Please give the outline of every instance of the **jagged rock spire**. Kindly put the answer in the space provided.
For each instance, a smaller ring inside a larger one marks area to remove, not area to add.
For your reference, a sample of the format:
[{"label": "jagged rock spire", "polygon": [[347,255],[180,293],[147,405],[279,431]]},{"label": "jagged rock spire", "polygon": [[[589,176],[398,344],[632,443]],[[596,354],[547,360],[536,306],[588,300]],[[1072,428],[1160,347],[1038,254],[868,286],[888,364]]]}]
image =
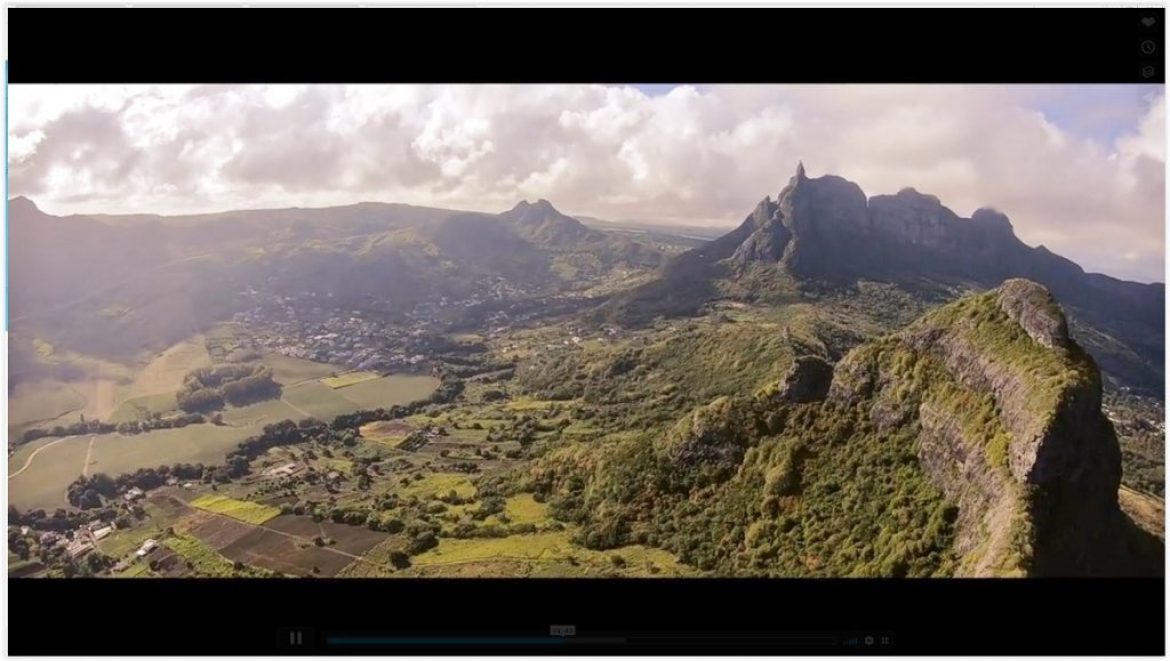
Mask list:
[{"label": "jagged rock spire", "polygon": [[797,180],[802,180],[807,178],[806,175],[804,166],[802,161],[798,161],[798,164],[796,172],[796,176]]}]

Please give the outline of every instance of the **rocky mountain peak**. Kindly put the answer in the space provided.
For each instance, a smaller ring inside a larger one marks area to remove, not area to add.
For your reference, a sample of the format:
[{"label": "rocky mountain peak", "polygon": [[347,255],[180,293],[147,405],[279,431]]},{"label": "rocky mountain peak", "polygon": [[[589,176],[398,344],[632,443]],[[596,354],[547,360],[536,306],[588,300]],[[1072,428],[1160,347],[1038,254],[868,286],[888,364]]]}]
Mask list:
[{"label": "rocky mountain peak", "polygon": [[24,196],[17,196],[8,200],[8,212],[11,217],[15,217],[26,214],[35,213],[41,213],[36,204],[30,199]]},{"label": "rocky mountain peak", "polygon": [[562,213],[555,208],[548,200],[542,198],[531,204],[525,200],[520,202],[509,211],[502,213],[501,217],[513,223],[520,233],[531,240],[546,247],[563,247],[582,240],[590,241],[598,239],[600,233],[590,229],[576,219]]},{"label": "rocky mountain peak", "polygon": [[971,217],[971,221],[987,226],[999,229],[1004,231],[1008,234],[1014,236],[1014,231],[1008,216],[994,209],[985,207],[976,210]]},{"label": "rocky mountain peak", "polygon": [[1018,323],[1033,340],[1048,348],[1069,347],[1071,343],[1067,321],[1062,310],[1048,290],[1042,286],[1029,280],[1017,278],[1005,281],[999,288],[996,299],[999,306],[1014,322]]},{"label": "rocky mountain peak", "polygon": [[1015,268],[1027,260],[1030,249],[1016,238],[1006,215],[989,208],[980,209],[969,219],[961,218],[935,196],[907,187],[892,195],[878,195],[868,198],[857,184],[834,175],[809,178],[802,162],[774,203],[761,202],[748,218],[754,230],[739,240],[740,249],[731,251],[740,269],[755,261],[779,262],[795,275],[829,279],[854,279],[858,277],[895,277],[903,273],[941,273],[969,279],[997,281],[1012,275],[1028,276],[1027,269]]}]

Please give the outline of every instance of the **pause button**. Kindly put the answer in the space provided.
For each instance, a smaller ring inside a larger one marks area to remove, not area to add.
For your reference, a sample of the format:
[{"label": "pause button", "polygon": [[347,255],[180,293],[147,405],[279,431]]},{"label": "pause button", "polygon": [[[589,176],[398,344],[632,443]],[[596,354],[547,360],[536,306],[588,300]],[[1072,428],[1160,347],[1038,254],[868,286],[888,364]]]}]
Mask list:
[{"label": "pause button", "polygon": [[293,650],[298,649],[304,649],[312,647],[312,634],[311,630],[305,629],[283,629],[278,632],[277,637],[277,643],[280,648]]}]

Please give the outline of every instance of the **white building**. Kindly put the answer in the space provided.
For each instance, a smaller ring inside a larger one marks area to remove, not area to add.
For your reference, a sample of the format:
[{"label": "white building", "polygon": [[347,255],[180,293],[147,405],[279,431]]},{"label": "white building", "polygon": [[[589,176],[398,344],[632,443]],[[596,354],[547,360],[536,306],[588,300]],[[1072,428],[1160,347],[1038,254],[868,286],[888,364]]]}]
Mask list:
[{"label": "white building", "polygon": [[139,558],[144,557],[154,551],[158,546],[157,540],[151,539],[147,539],[136,553]]}]

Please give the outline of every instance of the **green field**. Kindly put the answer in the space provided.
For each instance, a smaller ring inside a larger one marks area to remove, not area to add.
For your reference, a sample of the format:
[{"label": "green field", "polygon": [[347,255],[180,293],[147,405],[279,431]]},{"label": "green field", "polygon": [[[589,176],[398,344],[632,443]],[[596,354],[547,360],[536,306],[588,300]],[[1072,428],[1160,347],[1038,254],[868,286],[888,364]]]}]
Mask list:
[{"label": "green field", "polygon": [[11,474],[22,468],[30,456],[32,456],[35,450],[47,444],[61,439],[50,437],[45,437],[18,446],[8,460],[8,473]]},{"label": "green field", "polygon": [[229,407],[222,412],[224,422],[228,425],[250,427],[258,430],[265,425],[287,419],[298,420],[305,416],[290,405],[281,400],[273,399],[241,407]]},{"label": "green field", "polygon": [[305,360],[274,353],[266,353],[261,361],[272,368],[274,379],[284,385],[292,385],[303,381],[324,378],[343,369],[337,366]]},{"label": "green field", "polygon": [[548,509],[545,504],[536,502],[532,494],[520,494],[507,499],[505,513],[512,524],[523,524],[527,523],[536,524],[544,523],[549,520]]},{"label": "green field", "polygon": [[403,497],[414,496],[421,498],[426,498],[447,495],[452,489],[462,498],[469,498],[474,496],[476,492],[475,486],[468,478],[461,475],[446,473],[429,473],[422,480],[414,481],[398,489],[398,494]]},{"label": "green field", "polygon": [[117,578],[150,578],[152,574],[147,563],[143,561],[138,561],[130,565],[124,570],[116,575]]},{"label": "green field", "polygon": [[235,575],[232,562],[193,536],[182,534],[177,534],[164,541],[165,545],[188,562],[195,575],[213,577],[227,577]]},{"label": "green field", "polygon": [[68,507],[65,496],[65,490],[69,483],[81,476],[90,437],[70,437],[65,439],[49,439],[43,443],[44,450],[37,454],[31,465],[25,470],[21,471],[24,461],[10,463],[9,470],[13,472],[22,471],[15,477],[9,477],[8,484],[9,503],[23,511],[40,508],[50,512],[59,507]]},{"label": "green field", "polygon": [[238,500],[216,494],[206,494],[188,503],[193,507],[234,518],[247,523],[260,524],[280,514],[280,509],[273,507],[253,502]]},{"label": "green field", "polygon": [[428,397],[439,387],[439,380],[431,376],[394,374],[348,386],[340,392],[359,409],[370,409],[405,404]]},{"label": "green field", "polygon": [[122,401],[111,415],[108,421],[114,423],[129,422],[148,419],[154,414],[162,414],[177,410],[176,398],[174,393],[147,395]]},{"label": "green field", "polygon": [[164,529],[159,522],[151,521],[149,525],[142,525],[123,530],[117,530],[97,543],[98,548],[102,553],[119,560],[135,551],[148,539],[153,538],[157,539],[164,535]]},{"label": "green field", "polygon": [[318,460],[319,465],[323,467],[327,470],[338,471],[344,474],[350,474],[353,469],[353,462],[347,459],[331,458],[322,458]]},{"label": "green field", "polygon": [[[263,361],[274,369],[275,378],[285,385],[283,398],[223,411],[224,425],[200,424],[171,429],[162,429],[131,436],[108,434],[95,436],[90,457],[89,474],[100,472],[115,476],[143,468],[180,463],[222,464],[227,453],[243,440],[260,432],[263,426],[285,419],[298,420],[309,415],[324,420],[359,409],[404,404],[428,396],[439,384],[431,376],[397,375],[367,379],[337,390],[318,381],[338,371],[337,367],[269,353]],[[10,502],[21,509],[67,507],[64,493],[69,483],[81,475],[90,437],[67,439],[36,456],[29,468],[9,481]],[[178,344],[154,358],[137,377],[117,387],[115,397],[135,396],[121,400],[112,421],[140,419],[174,409],[174,394],[141,394],[141,389],[174,383],[188,367],[207,362],[207,352],[201,341],[191,340]],[[86,396],[72,385],[59,382],[20,384],[10,401],[10,421],[30,421],[88,406]],[[19,470],[35,449],[58,439],[45,439],[18,450],[10,462],[10,471]],[[69,414],[71,423],[78,417],[77,411]]]},{"label": "green field", "polygon": [[322,420],[329,420],[337,415],[350,412],[358,408],[338,391],[327,386],[316,380],[303,382],[294,386],[284,388],[282,398],[292,406],[312,416]]},{"label": "green field", "polygon": [[328,377],[320,379],[323,384],[334,389],[342,388],[366,381],[378,379],[379,375],[375,373],[364,371],[355,371],[342,374],[335,377]]},{"label": "green field", "polygon": [[[226,454],[242,440],[256,433],[258,429],[254,427],[236,427],[199,424],[179,428],[155,430],[146,433],[130,436],[111,434],[96,436],[90,469],[90,473],[103,472],[115,476],[142,468],[182,462],[189,463],[219,464],[223,462]],[[41,464],[39,456],[34,464]]]}]

